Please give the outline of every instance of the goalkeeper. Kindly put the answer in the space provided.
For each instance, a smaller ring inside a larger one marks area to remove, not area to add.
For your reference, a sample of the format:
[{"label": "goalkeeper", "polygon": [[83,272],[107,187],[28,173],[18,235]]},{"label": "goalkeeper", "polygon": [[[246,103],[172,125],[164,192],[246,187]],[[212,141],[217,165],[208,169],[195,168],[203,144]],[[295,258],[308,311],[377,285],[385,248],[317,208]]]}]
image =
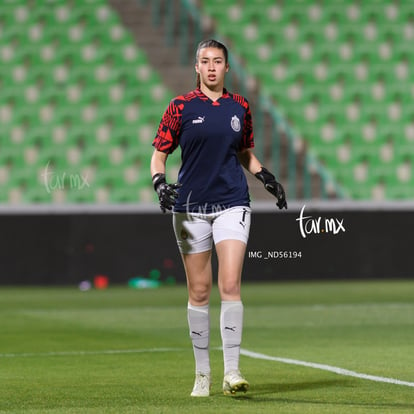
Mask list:
[{"label": "goalkeeper", "polygon": [[[243,323],[243,305],[240,294],[242,269],[249,234],[251,209],[247,183],[242,166],[260,180],[268,191],[275,196],[280,209],[287,208],[285,193],[282,186],[269,171],[264,168],[251,150],[254,146],[252,119],[248,101],[242,96],[227,91],[224,87],[224,80],[229,69],[227,48],[221,43],[214,40],[200,42],[196,54],[195,70],[197,74],[197,89],[172,100],[163,115],[153,144],[155,148],[151,162],[151,173],[162,211],[173,210],[173,227],[186,272],[188,292],[188,303],[187,312],[190,336],[192,341],[195,361],[195,381],[191,396],[198,397],[209,397],[211,382],[211,374],[209,352],[210,324],[209,302],[213,279],[211,261],[214,242],[218,260],[218,286],[221,299],[220,326],[223,348],[224,369],[223,392],[228,395],[247,391],[249,384],[239,370],[239,360]],[[179,145],[181,149],[182,163],[176,184],[169,184],[166,180],[166,159]]]}]

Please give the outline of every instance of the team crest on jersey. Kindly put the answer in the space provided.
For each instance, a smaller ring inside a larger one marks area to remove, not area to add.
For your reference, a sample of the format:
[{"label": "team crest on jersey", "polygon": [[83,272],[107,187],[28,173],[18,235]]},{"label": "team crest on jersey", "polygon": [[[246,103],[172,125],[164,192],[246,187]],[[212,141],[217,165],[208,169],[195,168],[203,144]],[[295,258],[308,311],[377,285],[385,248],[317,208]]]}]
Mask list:
[{"label": "team crest on jersey", "polygon": [[240,120],[235,114],[231,119],[231,125],[232,129],[236,132],[239,132],[241,128],[241,125]]}]

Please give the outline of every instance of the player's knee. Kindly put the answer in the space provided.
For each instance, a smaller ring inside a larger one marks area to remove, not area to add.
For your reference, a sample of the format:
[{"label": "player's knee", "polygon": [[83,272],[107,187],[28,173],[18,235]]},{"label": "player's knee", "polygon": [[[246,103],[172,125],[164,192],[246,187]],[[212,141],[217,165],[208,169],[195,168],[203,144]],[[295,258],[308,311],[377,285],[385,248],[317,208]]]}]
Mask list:
[{"label": "player's knee", "polygon": [[190,301],[192,304],[203,305],[208,303],[209,302],[210,290],[211,290],[209,286],[207,285],[200,285],[192,287],[189,290]]},{"label": "player's knee", "polygon": [[223,299],[230,298],[240,297],[240,285],[237,281],[233,281],[229,280],[231,281],[225,281],[221,283],[219,287],[221,296]]}]

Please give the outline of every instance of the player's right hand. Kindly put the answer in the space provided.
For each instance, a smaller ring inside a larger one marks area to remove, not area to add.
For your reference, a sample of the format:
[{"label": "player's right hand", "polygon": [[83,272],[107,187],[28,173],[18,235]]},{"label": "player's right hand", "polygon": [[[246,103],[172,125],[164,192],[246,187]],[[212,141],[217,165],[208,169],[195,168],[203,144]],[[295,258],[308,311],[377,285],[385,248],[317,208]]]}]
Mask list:
[{"label": "player's right hand", "polygon": [[177,189],[181,187],[181,184],[179,183],[170,184],[166,183],[165,174],[161,173],[157,173],[152,177],[154,188],[157,193],[159,200],[161,209],[164,214],[168,210],[172,210],[176,202],[177,196],[178,198],[178,193]]}]

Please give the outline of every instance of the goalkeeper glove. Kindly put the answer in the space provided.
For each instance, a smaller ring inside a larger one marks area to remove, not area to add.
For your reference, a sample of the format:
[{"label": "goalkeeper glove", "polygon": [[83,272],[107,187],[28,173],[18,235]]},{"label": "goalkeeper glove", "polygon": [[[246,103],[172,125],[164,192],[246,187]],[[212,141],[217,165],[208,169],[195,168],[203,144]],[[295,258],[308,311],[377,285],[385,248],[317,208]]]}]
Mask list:
[{"label": "goalkeeper glove", "polygon": [[280,183],[276,181],[275,176],[266,169],[267,168],[262,167],[260,172],[255,174],[256,178],[262,181],[267,191],[269,191],[272,195],[276,197],[278,201],[277,201],[276,205],[281,209],[287,209],[287,204],[285,192],[283,187]]},{"label": "goalkeeper glove", "polygon": [[167,210],[172,210],[176,202],[176,199],[178,196],[177,188],[181,187],[181,183],[170,184],[166,183],[165,174],[161,173],[156,173],[152,178],[154,189],[157,192],[160,204],[160,208],[164,214]]}]

